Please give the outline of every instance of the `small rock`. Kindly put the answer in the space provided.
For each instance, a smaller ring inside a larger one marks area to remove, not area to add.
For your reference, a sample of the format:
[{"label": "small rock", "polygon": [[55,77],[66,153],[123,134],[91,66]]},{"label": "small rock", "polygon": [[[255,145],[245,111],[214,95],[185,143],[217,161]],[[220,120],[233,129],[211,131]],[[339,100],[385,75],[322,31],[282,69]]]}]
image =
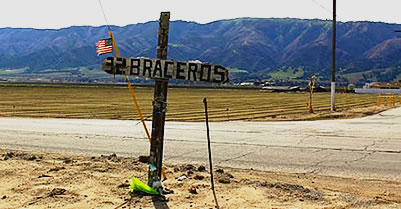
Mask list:
[{"label": "small rock", "polygon": [[188,171],[187,172],[187,176],[190,176],[194,174],[195,173],[191,170],[190,170]]},{"label": "small rock", "polygon": [[51,176],[44,174],[40,175],[42,176],[38,176],[38,178],[47,178],[51,177]]},{"label": "small rock", "polygon": [[139,156],[139,160],[138,158],[139,162],[147,164],[149,163],[149,156]]},{"label": "small rock", "polygon": [[182,181],[186,179],[188,177],[184,175],[183,175],[176,180],[181,181]]},{"label": "small rock", "polygon": [[174,190],[171,190],[165,187],[164,186],[162,194],[165,195],[170,194],[174,194]]},{"label": "small rock", "polygon": [[69,158],[65,158],[63,161],[63,163],[68,164],[72,162],[73,161]]},{"label": "small rock", "polygon": [[113,154],[112,154],[106,158],[109,158],[107,159],[113,162],[120,162],[120,160],[114,152]]},{"label": "small rock", "polygon": [[6,199],[7,197],[5,194],[3,197],[2,195],[2,199]]},{"label": "small rock", "polygon": [[65,167],[56,167],[51,169],[47,172],[57,172],[61,170],[65,169]]},{"label": "small rock", "polygon": [[195,170],[195,168],[192,164],[188,164],[185,166],[185,170],[188,170],[186,171],[191,170]]},{"label": "small rock", "polygon": [[205,166],[199,166],[198,169],[199,172],[203,172],[207,170],[206,169]]},{"label": "small rock", "polygon": [[198,194],[197,189],[195,186],[191,186],[188,190],[191,194]]},{"label": "small rock", "polygon": [[179,172],[181,170],[177,167],[174,167],[174,172]]},{"label": "small rock", "polygon": [[233,175],[229,173],[225,173],[224,175],[230,178],[234,178],[234,176]]},{"label": "small rock", "polygon": [[49,197],[54,197],[58,195],[63,195],[66,191],[65,189],[61,188],[55,188],[50,192]]},{"label": "small rock", "polygon": [[230,184],[231,180],[230,182],[230,178],[224,177],[222,179],[221,177],[218,181],[219,183],[226,184]]},{"label": "small rock", "polygon": [[216,172],[222,174],[224,173],[224,170],[222,169],[217,169]]},{"label": "small rock", "polygon": [[201,175],[197,175],[193,178],[196,180],[203,180],[205,177]]},{"label": "small rock", "polygon": [[20,158],[24,160],[31,161],[33,161],[37,159],[37,157],[33,155],[25,154],[26,153],[19,155]]},{"label": "small rock", "polygon": [[7,160],[15,156],[16,155],[12,152],[8,152],[2,156],[4,157],[3,160]]}]

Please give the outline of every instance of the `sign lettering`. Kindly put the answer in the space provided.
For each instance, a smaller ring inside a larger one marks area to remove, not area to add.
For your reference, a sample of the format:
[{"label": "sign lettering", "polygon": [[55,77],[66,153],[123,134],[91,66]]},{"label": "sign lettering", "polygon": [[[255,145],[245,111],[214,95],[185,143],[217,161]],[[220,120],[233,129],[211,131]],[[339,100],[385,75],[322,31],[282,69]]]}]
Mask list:
[{"label": "sign lettering", "polygon": [[153,79],[173,79],[193,81],[199,81],[217,83],[224,83],[228,82],[228,70],[222,66],[208,63],[186,62],[181,62],[170,60],[153,59],[143,58],[129,58],[107,57],[103,62],[103,70],[109,74],[128,75],[145,77]]}]

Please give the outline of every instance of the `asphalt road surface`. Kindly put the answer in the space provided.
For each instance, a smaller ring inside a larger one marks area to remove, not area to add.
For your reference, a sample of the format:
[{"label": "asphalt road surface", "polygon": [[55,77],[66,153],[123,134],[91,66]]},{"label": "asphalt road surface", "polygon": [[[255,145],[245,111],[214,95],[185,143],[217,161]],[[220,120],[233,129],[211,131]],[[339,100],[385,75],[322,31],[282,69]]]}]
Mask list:
[{"label": "asphalt road surface", "polygon": [[[259,170],[318,174],[335,176],[395,180],[401,180],[401,108],[397,108],[376,115],[358,119],[297,122],[246,122],[242,121],[210,123],[213,155],[213,161],[215,165]],[[142,126],[138,121],[103,120],[68,119],[0,118],[0,149],[17,149],[29,151],[39,151],[72,154],[95,155],[115,153],[120,156],[127,156],[136,157],[140,155],[148,155],[150,147]],[[173,163],[185,163],[208,164],[207,144],[205,123],[173,122],[166,122],[164,160]]]}]

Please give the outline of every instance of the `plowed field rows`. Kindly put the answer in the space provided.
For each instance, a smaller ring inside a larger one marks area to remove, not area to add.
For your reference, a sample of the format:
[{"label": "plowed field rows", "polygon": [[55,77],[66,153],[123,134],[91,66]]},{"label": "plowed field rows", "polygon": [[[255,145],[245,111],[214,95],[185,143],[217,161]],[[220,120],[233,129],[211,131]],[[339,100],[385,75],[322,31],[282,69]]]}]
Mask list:
[{"label": "plowed field rows", "polygon": [[[41,117],[64,118],[126,119],[139,119],[132,101],[129,91],[125,88],[68,87],[64,88],[44,87],[0,87],[0,117]],[[267,93],[256,90],[188,89],[170,88],[168,94],[168,101],[167,120],[178,121],[199,121],[204,120],[204,109],[202,99],[208,97],[210,120],[215,121],[238,120],[276,120],[291,119],[302,120],[311,117],[306,104],[310,95],[303,93]],[[376,105],[376,95],[366,95],[348,94],[348,102],[343,94],[336,94],[337,111],[349,111],[356,108],[372,107]],[[146,118],[150,121],[152,112],[153,88],[135,88],[141,109]],[[319,93],[314,95],[313,106],[316,114],[330,111],[330,93]]]}]

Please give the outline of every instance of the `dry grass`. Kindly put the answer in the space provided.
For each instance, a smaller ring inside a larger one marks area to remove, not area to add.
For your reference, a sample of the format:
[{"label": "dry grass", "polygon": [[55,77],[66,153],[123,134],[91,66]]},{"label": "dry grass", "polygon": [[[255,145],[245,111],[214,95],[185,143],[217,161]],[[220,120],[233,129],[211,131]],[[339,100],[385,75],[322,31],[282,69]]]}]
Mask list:
[{"label": "dry grass", "polygon": [[[376,95],[366,95],[348,94],[348,102],[343,94],[337,94],[336,101],[338,113],[330,114],[330,93],[319,93],[314,95],[314,106],[315,114],[310,114],[306,105],[308,101],[308,94],[300,93],[267,93],[256,90],[220,89],[194,89],[170,88],[168,94],[168,103],[167,120],[178,121],[200,121],[204,119],[204,109],[202,99],[208,97],[210,119],[214,121],[237,120],[256,120],[260,121],[283,120],[304,120],[359,117],[379,112],[389,107],[375,108],[376,102]],[[126,88],[86,87],[21,87],[1,86],[0,91],[0,117],[36,117],[69,118],[118,119],[139,119],[135,110],[130,93]],[[147,119],[151,121],[153,93],[153,88],[135,88],[141,109]]]}]

